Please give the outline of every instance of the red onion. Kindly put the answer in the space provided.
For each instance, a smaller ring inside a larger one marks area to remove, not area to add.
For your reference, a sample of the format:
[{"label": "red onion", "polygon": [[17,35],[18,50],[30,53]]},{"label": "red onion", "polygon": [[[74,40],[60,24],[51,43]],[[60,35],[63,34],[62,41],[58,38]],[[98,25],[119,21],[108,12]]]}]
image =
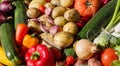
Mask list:
[{"label": "red onion", "polygon": [[40,27],[43,32],[48,33],[48,29],[46,25],[42,23],[40,23]]},{"label": "red onion", "polygon": [[52,8],[49,7],[45,9],[45,13],[46,15],[50,15],[52,11]]},{"label": "red onion", "polygon": [[54,34],[58,32],[59,28],[58,26],[54,26],[50,28],[49,31],[51,34]]},{"label": "red onion", "polygon": [[5,15],[1,12],[0,13],[0,22],[4,22],[6,19]]},{"label": "red onion", "polygon": [[0,11],[5,12],[10,12],[8,11],[12,10],[12,6],[10,2],[8,1],[4,1],[0,3]]}]

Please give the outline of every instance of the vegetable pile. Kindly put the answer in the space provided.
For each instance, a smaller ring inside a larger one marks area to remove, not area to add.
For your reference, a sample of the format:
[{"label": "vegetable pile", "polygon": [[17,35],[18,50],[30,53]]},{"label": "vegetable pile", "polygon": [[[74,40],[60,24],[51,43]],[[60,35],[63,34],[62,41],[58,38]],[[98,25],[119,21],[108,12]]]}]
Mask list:
[{"label": "vegetable pile", "polygon": [[27,66],[120,66],[120,13],[120,0],[0,0],[0,65],[15,66],[20,66],[18,65]]}]

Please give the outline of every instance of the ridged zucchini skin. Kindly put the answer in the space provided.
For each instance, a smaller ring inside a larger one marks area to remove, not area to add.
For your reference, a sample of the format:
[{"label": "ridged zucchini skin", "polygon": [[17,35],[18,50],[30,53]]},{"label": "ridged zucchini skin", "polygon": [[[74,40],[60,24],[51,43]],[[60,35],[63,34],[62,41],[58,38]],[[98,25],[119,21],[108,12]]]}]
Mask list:
[{"label": "ridged zucchini skin", "polygon": [[18,1],[14,1],[12,4],[15,6],[14,15],[14,27],[16,30],[16,26],[20,23],[26,23],[27,19],[26,11],[27,9],[24,3],[24,1],[20,0],[16,0]]},{"label": "ridged zucchini skin", "polygon": [[82,29],[78,34],[78,36],[82,39],[88,39],[92,41],[97,35],[99,35],[102,30],[102,28],[105,28],[109,22],[113,15],[114,11],[117,1],[118,0],[113,0],[109,2],[100,9],[88,22]]},{"label": "ridged zucchini skin", "polygon": [[8,59],[12,62],[14,62],[12,63],[16,65],[21,63],[21,60],[17,53],[16,46],[15,47],[16,44],[15,39],[14,28],[10,25],[12,24],[5,22],[7,23],[4,23],[0,25],[1,35],[0,34],[1,38],[1,42],[2,48],[3,48]]}]

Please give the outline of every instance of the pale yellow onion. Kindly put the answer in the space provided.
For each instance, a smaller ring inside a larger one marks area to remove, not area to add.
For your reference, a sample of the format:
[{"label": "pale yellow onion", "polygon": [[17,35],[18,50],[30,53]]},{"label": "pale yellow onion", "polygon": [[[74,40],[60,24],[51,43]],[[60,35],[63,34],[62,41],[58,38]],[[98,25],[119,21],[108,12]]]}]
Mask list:
[{"label": "pale yellow onion", "polygon": [[88,59],[93,56],[93,55],[97,50],[97,46],[90,41],[86,39],[80,39],[76,44],[75,46],[74,44],[74,48],[76,53],[78,57],[79,58],[84,60]]}]

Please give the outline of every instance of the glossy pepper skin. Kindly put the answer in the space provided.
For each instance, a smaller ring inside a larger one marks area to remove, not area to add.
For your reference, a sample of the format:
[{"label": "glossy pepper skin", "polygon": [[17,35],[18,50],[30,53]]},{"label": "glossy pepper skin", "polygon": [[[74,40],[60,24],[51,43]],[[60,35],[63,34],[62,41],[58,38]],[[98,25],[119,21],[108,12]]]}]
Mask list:
[{"label": "glossy pepper skin", "polygon": [[35,38],[35,34],[30,35],[26,34],[23,39],[23,46],[27,47],[28,48],[29,48],[38,44],[39,42],[39,40],[36,36]]},{"label": "glossy pepper skin", "polygon": [[18,46],[21,46],[22,44],[23,37],[28,33],[29,29],[27,25],[23,23],[21,23],[17,25],[15,38]]},{"label": "glossy pepper skin", "polygon": [[54,57],[52,53],[45,45],[39,44],[37,45],[32,47],[28,49],[28,50],[25,56],[25,59],[27,63],[27,66],[53,66],[54,62]]}]

